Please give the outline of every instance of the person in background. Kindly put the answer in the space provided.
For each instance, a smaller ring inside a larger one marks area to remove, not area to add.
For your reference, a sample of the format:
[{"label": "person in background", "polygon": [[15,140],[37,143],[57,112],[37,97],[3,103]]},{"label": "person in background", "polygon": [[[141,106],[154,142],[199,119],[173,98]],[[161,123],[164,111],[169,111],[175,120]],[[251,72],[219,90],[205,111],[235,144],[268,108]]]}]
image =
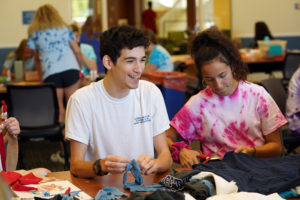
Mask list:
[{"label": "person in background", "polygon": [[289,82],[287,99],[286,106],[286,117],[288,121],[288,126],[294,136],[300,138],[300,103],[299,105],[300,99],[300,66],[293,75]]},{"label": "person in background", "polygon": [[94,20],[93,23],[93,27],[92,25],[93,29],[93,33],[96,33],[100,35],[100,34],[102,31],[102,22],[101,15],[96,15]]},{"label": "person in background", "polygon": [[269,29],[266,23],[262,21],[260,21],[255,23],[255,46],[254,46],[255,48],[258,47],[258,42],[256,41],[261,40],[273,40],[274,38]]},{"label": "person in background", "polygon": [[282,151],[281,139],[278,129],[287,122],[280,110],[272,98],[263,87],[246,81],[247,68],[242,62],[240,54],[228,38],[215,28],[210,28],[198,34],[193,43],[192,50],[192,56],[199,71],[207,87],[195,95],[191,97],[181,110],[174,117],[170,123],[171,127],[167,132],[168,144],[172,150],[172,155],[173,159],[185,167],[190,167],[194,164],[198,164],[199,151],[191,150],[189,145],[195,140],[200,141],[204,154],[209,156],[217,152],[217,156],[222,158],[226,152],[233,151],[236,153],[245,153],[259,158],[266,157],[280,156]]},{"label": "person in background", "polygon": [[149,55],[146,67],[145,68],[144,73],[146,73],[150,71],[160,70],[161,71],[174,71],[174,65],[171,59],[171,57],[167,50],[163,47],[157,43],[157,40],[155,34],[150,29],[147,29],[143,30],[144,35],[150,40],[150,44],[146,51]]},{"label": "person in background", "polygon": [[93,18],[92,16],[88,16],[85,22],[81,28],[82,33],[86,33],[87,34],[87,38],[90,39],[94,38],[93,37]]},{"label": "person in background", "polygon": [[33,51],[27,48],[27,39],[23,39],[20,43],[18,47],[15,51],[11,51],[7,56],[5,61],[4,62],[2,73],[3,76],[7,76],[8,70],[12,71],[14,64],[14,62],[19,60],[22,61],[23,61],[25,67],[25,71],[30,71],[35,70],[34,59],[33,55]]},{"label": "person in background", "polygon": [[142,32],[133,27],[124,25],[114,27],[106,31],[101,35],[100,54],[103,64],[107,71],[105,78],[80,89],[72,95],[68,103],[66,115],[66,138],[70,140],[71,156],[71,173],[80,177],[92,177],[102,175],[109,173],[121,173],[125,171],[126,165],[130,160],[135,159],[139,165],[142,174],[167,171],[172,166],[172,160],[166,139],[165,132],[169,127],[169,121],[166,109],[162,95],[159,89],[152,83],[140,79],[146,60],[145,50],[149,44],[149,40],[144,36]]},{"label": "person in background", "polygon": [[75,36],[77,42],[80,47],[81,51],[82,61],[82,71],[84,75],[88,75],[90,74],[90,70],[97,70],[97,57],[94,50],[92,46],[88,44],[80,43],[80,30],[77,24],[78,23],[72,23],[70,26]]},{"label": "person in background", "polygon": [[[0,172],[4,170],[5,171],[15,171],[17,166],[18,158],[18,139],[17,137],[20,133],[20,128],[19,123],[17,119],[13,117],[10,117],[4,121],[0,126],[0,137],[3,137],[3,141],[4,145],[2,146],[0,142]],[[37,172],[45,176],[47,176],[47,174],[51,172],[51,171],[45,168],[35,168],[28,171],[34,172]],[[3,156],[4,152],[5,156]],[[3,158],[5,157],[5,161]],[[1,148],[4,147],[4,149]]]},{"label": "person in background", "polygon": [[148,9],[144,11],[143,10],[142,17],[142,22],[144,26],[145,29],[149,29],[153,31],[156,35],[157,34],[156,21],[156,16],[157,16],[155,11],[152,10],[152,2],[150,1],[148,1]]},{"label": "person in background", "polygon": [[[65,116],[65,109],[64,100],[68,103],[69,97],[80,87],[80,72],[82,60],[81,51],[72,31],[63,20],[56,9],[49,3],[39,7],[34,16],[32,23],[28,29],[28,38],[27,47],[33,50],[35,54],[37,54],[41,64],[36,64],[38,70],[44,82],[49,83],[55,83],[59,106],[59,122],[64,124]],[[59,152],[56,157],[65,155],[63,151],[59,155]]]}]

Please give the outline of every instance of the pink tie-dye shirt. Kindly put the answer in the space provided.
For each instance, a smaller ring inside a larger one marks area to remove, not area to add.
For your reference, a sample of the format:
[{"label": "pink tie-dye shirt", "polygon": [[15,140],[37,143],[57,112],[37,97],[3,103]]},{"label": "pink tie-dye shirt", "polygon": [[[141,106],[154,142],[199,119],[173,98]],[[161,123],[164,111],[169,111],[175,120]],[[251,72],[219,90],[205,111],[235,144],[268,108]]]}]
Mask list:
[{"label": "pink tie-dye shirt", "polygon": [[261,146],[265,144],[264,136],[273,132],[287,122],[280,110],[272,98],[263,87],[249,82],[240,81],[237,89],[231,96],[221,96],[217,95],[208,87],[192,97],[174,117],[170,123],[187,142],[190,143],[195,140],[201,141],[202,147],[205,154],[210,155],[222,147],[222,151],[217,155],[223,157],[227,151],[232,151],[241,145],[248,146]]}]

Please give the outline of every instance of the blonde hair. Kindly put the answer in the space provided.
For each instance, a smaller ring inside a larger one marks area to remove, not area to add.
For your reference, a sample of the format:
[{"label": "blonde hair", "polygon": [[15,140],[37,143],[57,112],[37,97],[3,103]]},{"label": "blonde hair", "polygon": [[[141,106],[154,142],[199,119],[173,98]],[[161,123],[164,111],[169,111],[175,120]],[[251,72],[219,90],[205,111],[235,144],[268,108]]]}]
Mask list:
[{"label": "blonde hair", "polygon": [[61,17],[58,12],[53,6],[49,4],[42,5],[44,6],[39,7],[34,16],[32,23],[29,27],[28,29],[28,33],[30,36],[34,34],[34,33],[38,31],[42,31],[53,28],[62,28],[63,26],[67,26],[67,25]]},{"label": "blonde hair", "polygon": [[81,30],[77,22],[74,22],[68,26],[72,29],[73,32],[78,32],[80,35],[81,31]]}]

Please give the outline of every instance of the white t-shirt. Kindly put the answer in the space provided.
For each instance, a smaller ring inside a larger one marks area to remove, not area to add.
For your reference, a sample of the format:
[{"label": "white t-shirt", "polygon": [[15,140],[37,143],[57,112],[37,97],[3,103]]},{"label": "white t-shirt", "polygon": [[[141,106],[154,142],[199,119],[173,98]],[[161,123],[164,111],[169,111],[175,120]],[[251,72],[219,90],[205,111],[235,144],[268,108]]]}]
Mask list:
[{"label": "white t-shirt", "polygon": [[113,98],[108,94],[103,85],[103,79],[78,90],[73,94],[69,100],[66,113],[66,138],[78,141],[88,146],[85,158],[88,162],[111,155],[115,155],[122,156],[129,159],[137,159],[143,153],[154,157],[154,150],[153,137],[162,133],[169,128],[169,121],[166,109],[162,95],[159,89],[152,83],[141,80],[137,89],[132,89],[126,97],[119,99]]},{"label": "white t-shirt", "polygon": [[289,80],[288,93],[286,105],[286,116],[288,120],[289,124],[288,125],[290,130],[298,132],[300,135],[300,68],[298,68],[296,72],[293,75],[290,81]]},{"label": "white t-shirt", "polygon": [[0,155],[0,172],[3,170],[1,157]]},{"label": "white t-shirt", "polygon": [[223,157],[227,151],[232,151],[242,145],[251,147],[253,146],[257,147],[265,144],[264,136],[268,135],[278,129],[287,122],[277,105],[267,91],[261,86],[252,83],[240,81],[238,87],[234,93],[228,96],[220,96],[216,94],[208,87],[191,98],[175,116],[170,123],[179,133],[182,137],[190,143],[195,140],[200,140],[205,155],[210,155],[217,151],[222,147],[222,150],[217,155]]}]

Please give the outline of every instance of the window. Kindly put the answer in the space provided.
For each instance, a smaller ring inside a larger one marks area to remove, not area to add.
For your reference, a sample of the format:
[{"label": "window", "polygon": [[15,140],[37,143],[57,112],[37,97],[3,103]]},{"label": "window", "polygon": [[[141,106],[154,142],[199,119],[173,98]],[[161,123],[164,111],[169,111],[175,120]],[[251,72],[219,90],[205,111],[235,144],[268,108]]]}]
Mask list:
[{"label": "window", "polygon": [[93,14],[93,9],[89,7],[90,1],[91,0],[72,0],[72,21],[76,21],[77,23],[82,24],[84,23],[87,17]]}]

